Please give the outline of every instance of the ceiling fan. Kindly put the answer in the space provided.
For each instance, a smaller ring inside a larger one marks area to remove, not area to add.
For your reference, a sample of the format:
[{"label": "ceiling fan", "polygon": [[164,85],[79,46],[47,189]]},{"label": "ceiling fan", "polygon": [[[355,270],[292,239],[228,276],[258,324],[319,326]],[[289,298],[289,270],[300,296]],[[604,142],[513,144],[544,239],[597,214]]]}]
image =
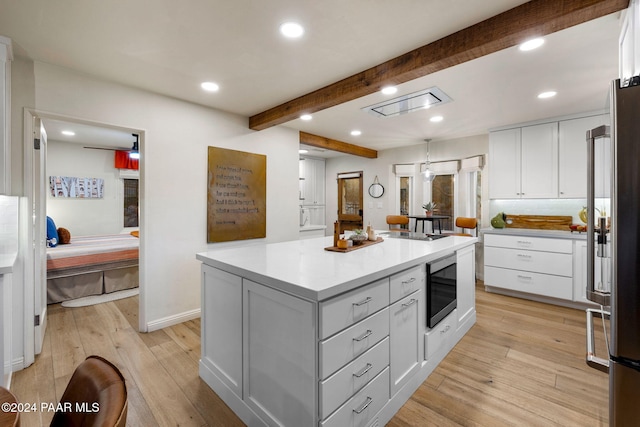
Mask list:
[{"label": "ceiling fan", "polygon": [[114,151],[124,151],[129,152],[129,156],[135,159],[139,159],[139,135],[134,133],[131,135],[135,137],[132,148],[120,147],[99,147],[85,146],[82,148],[91,149],[109,150]]}]

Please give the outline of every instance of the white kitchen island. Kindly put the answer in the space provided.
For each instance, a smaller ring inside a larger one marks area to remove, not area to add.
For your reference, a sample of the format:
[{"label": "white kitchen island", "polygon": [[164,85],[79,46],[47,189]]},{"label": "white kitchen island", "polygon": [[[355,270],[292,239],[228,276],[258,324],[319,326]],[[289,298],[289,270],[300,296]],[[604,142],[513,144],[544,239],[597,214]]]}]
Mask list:
[{"label": "white kitchen island", "polygon": [[[429,242],[387,238],[383,242],[346,253],[324,251],[332,242],[332,237],[210,250],[196,255],[202,263],[202,299],[200,376],[247,425],[316,426],[373,426],[386,424],[475,322],[475,238],[453,236]],[[456,253],[457,308],[432,329],[426,327],[426,263]]]}]

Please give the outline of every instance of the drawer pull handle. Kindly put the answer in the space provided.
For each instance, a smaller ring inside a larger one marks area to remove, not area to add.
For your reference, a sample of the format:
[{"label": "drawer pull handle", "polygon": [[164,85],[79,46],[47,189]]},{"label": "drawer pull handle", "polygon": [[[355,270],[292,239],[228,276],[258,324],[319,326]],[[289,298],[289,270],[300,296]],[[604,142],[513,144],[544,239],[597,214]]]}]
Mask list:
[{"label": "drawer pull handle", "polygon": [[357,373],[353,373],[353,376],[357,378],[359,378],[366,374],[373,366],[372,364],[368,363],[367,364],[361,371]]},{"label": "drawer pull handle", "polygon": [[520,279],[527,280],[532,280],[532,277],[531,276],[518,275],[516,276]]},{"label": "drawer pull handle", "polygon": [[362,301],[357,303],[353,303],[354,306],[358,306],[358,307],[366,304],[373,300],[372,299],[371,297],[368,297]]},{"label": "drawer pull handle", "polygon": [[363,335],[357,338],[353,338],[353,340],[358,342],[362,341],[368,337],[372,334],[372,332],[371,330],[367,330]]},{"label": "drawer pull handle", "polygon": [[412,283],[417,279],[413,277],[411,278],[410,279],[406,281],[402,281],[403,286],[404,284],[408,284]]},{"label": "drawer pull handle", "polygon": [[521,254],[517,254],[517,257],[520,258],[527,259],[531,259],[532,257],[531,255]]},{"label": "drawer pull handle", "polygon": [[405,308],[410,306],[416,303],[417,301],[417,299],[412,299],[407,303],[403,303],[402,306],[403,307]]},{"label": "drawer pull handle", "polygon": [[367,397],[367,399],[361,408],[357,409],[353,409],[353,413],[354,412],[357,414],[361,414],[373,401],[374,400],[370,397]]},{"label": "drawer pull handle", "polygon": [[442,331],[441,329],[440,333],[443,334],[449,331],[450,329],[450,325],[446,325],[446,326]]},{"label": "drawer pull handle", "polygon": [[527,245],[531,245],[532,243],[533,242],[529,241],[518,240],[517,243],[520,244]]}]

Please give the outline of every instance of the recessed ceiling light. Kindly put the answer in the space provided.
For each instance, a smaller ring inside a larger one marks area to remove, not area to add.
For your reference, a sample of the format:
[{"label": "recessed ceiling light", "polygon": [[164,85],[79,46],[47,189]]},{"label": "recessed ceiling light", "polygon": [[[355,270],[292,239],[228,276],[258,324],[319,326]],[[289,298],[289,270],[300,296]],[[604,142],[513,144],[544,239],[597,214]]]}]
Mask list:
[{"label": "recessed ceiling light", "polygon": [[443,116],[434,116],[430,118],[430,121],[433,122],[439,122],[443,121]]},{"label": "recessed ceiling light", "polygon": [[64,130],[60,132],[63,133],[61,134],[68,136],[75,136],[75,132],[68,130]]},{"label": "recessed ceiling light", "polygon": [[386,95],[391,95],[396,93],[398,89],[394,86],[386,86],[381,89],[381,92]]},{"label": "recessed ceiling light", "polygon": [[293,22],[285,22],[280,27],[280,31],[285,37],[292,38],[297,38],[301,37],[304,33],[304,28],[300,24]]},{"label": "recessed ceiling light", "polygon": [[546,92],[540,93],[538,96],[538,98],[543,99],[554,97],[557,93],[558,92],[552,91],[548,91]]},{"label": "recessed ceiling light", "polygon": [[522,51],[529,51],[537,48],[543,45],[544,43],[544,39],[540,38],[535,38],[527,41],[521,44],[520,43],[519,49]]},{"label": "recessed ceiling light", "polygon": [[308,121],[312,119],[312,116],[309,114],[304,114],[300,116],[300,119],[304,121]]},{"label": "recessed ceiling light", "polygon": [[353,130],[349,133],[353,136],[359,136],[363,133],[359,130]]},{"label": "recessed ceiling light", "polygon": [[304,149],[299,149],[299,154],[303,154],[308,153],[308,150]]},{"label": "recessed ceiling light", "polygon": [[201,84],[201,88],[206,91],[213,92],[217,92],[219,89],[219,85],[213,82],[204,82],[202,83]]}]

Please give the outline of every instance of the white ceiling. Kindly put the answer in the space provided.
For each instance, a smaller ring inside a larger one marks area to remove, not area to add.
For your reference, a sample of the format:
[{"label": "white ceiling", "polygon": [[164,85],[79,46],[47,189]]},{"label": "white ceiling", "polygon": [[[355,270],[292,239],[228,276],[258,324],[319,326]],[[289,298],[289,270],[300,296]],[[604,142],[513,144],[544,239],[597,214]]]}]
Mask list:
[{"label": "white ceiling", "polygon": [[[521,4],[526,1],[492,0],[392,0],[276,0],[264,1],[240,0],[140,0],[121,2],[26,0],[0,0],[0,34],[12,38],[16,53],[114,81],[248,117],[383,62]],[[436,85],[454,100],[448,104],[407,115],[384,119],[373,117],[359,109],[384,100],[381,94],[374,94],[316,113],[312,121],[293,120],[284,126],[378,150],[421,143],[426,139],[441,140],[485,133],[492,127],[562,115],[604,109],[609,81],[617,76],[618,56],[619,13],[547,36],[544,47],[526,54],[512,48],[400,85],[397,96]],[[292,19],[304,24],[306,32],[300,40],[285,40],[278,34],[279,24]],[[218,93],[204,93],[198,85],[205,80],[215,81],[222,87]],[[553,89],[559,93],[555,98],[543,101],[535,98],[540,91]],[[436,125],[427,119],[435,114],[444,116],[444,121]],[[351,137],[348,131],[357,128],[364,132],[358,137]]]}]

